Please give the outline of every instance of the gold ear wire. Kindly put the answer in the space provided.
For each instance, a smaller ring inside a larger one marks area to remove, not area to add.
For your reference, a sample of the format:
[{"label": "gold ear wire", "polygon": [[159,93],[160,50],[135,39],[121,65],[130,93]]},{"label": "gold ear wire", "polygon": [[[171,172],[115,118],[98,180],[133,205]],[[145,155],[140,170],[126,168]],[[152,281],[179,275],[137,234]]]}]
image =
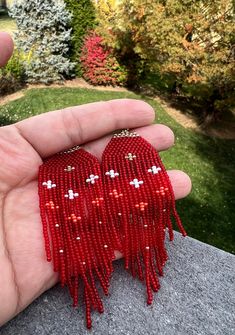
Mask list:
[{"label": "gold ear wire", "polygon": [[67,150],[59,152],[59,154],[68,154],[78,150],[82,148],[78,145],[76,146],[75,146]]},{"label": "gold ear wire", "polygon": [[134,131],[130,131],[129,129],[124,129],[126,130],[121,130],[121,132],[117,133],[116,132],[113,136],[113,138],[126,137],[136,137],[140,136]]}]

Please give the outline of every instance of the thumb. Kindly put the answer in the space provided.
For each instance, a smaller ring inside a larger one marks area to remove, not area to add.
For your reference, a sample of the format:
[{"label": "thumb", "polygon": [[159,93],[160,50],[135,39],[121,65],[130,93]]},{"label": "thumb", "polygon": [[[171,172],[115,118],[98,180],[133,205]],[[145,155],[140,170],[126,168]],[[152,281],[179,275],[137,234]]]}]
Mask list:
[{"label": "thumb", "polygon": [[14,48],[14,44],[12,39],[10,35],[9,34],[4,32],[0,32],[0,67],[4,66],[7,62],[11,56],[13,52]]}]

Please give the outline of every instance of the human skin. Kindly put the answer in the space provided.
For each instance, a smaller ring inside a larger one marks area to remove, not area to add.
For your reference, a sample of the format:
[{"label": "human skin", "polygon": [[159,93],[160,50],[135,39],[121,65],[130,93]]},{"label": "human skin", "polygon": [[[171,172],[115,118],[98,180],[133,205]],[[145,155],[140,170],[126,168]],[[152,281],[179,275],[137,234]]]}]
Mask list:
[{"label": "human skin", "polygon": [[[47,262],[45,257],[44,244],[38,203],[37,186],[37,179],[38,169],[43,159],[54,154],[59,151],[65,150],[75,145],[80,145],[100,159],[103,151],[111,137],[110,133],[118,129],[133,128],[159,151],[169,149],[174,143],[174,136],[172,131],[166,126],[159,124],[151,125],[155,117],[154,109],[143,101],[128,99],[105,101],[72,107],[39,115],[0,129],[0,267],[1,271],[0,278],[0,325],[2,325],[24,309],[35,299],[45,291],[57,283],[58,275],[53,272],[52,264]],[[176,200],[188,195],[191,189],[191,180],[183,171],[168,171],[173,188]],[[0,66],[5,65],[13,52],[13,43],[9,35],[0,32]],[[115,252],[118,259],[122,256],[119,252]]]}]

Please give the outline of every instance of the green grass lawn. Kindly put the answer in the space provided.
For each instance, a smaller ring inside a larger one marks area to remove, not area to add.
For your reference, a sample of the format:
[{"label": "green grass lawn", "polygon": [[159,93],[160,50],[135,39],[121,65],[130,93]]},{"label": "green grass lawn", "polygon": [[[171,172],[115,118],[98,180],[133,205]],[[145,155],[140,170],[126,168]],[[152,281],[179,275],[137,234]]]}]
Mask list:
[{"label": "green grass lawn", "polygon": [[8,16],[9,15],[2,15],[4,14],[0,15],[0,31],[4,31],[9,33],[9,34],[13,35],[13,34],[17,29],[15,21]]},{"label": "green grass lawn", "polygon": [[9,124],[24,118],[51,110],[95,101],[129,97],[130,98],[144,99],[148,102],[155,108],[157,117],[156,122],[163,123],[172,128],[175,133],[176,143],[174,147],[170,150],[161,154],[164,162],[168,169],[181,169],[190,175],[193,183],[193,189],[191,195],[185,199],[178,201],[177,207],[185,227],[189,235],[195,238],[230,252],[235,252],[233,237],[235,236],[234,232],[235,214],[234,210],[235,198],[234,192],[235,180],[234,176],[235,166],[235,141],[213,139],[204,136],[191,130],[185,129],[170,117],[158,103],[152,100],[129,93],[101,91],[82,89],[59,88],[53,89],[49,88],[47,89],[35,89],[27,91],[25,97],[20,99],[0,108],[0,123],[3,125]]}]

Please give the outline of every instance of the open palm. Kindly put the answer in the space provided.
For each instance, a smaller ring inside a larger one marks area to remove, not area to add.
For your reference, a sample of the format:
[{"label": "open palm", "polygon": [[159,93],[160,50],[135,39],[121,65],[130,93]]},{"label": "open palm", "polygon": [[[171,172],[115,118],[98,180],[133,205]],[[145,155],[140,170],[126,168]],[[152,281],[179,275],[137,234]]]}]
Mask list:
[{"label": "open palm", "polygon": [[[22,310],[38,296],[57,282],[58,278],[57,274],[53,272],[52,264],[46,261],[38,202],[37,185],[37,179],[38,169],[44,158],[52,155],[59,151],[65,150],[75,145],[82,144],[85,149],[89,151],[100,159],[103,151],[111,137],[110,133],[118,129],[127,128],[136,128],[137,132],[154,145],[157,150],[166,150],[174,144],[174,137],[172,131],[164,125],[150,125],[155,117],[152,107],[142,101],[126,99],[95,103],[69,108],[63,110],[46,113],[0,129],[0,208],[1,212],[0,221],[0,266],[1,270],[0,283],[0,324],[4,323]],[[169,171],[170,178],[172,183],[176,199],[186,196],[190,191],[191,185],[189,177],[181,171]],[[0,39],[8,52],[2,52],[0,43],[0,65],[4,63],[11,53],[11,41],[6,35],[0,34]]]}]

